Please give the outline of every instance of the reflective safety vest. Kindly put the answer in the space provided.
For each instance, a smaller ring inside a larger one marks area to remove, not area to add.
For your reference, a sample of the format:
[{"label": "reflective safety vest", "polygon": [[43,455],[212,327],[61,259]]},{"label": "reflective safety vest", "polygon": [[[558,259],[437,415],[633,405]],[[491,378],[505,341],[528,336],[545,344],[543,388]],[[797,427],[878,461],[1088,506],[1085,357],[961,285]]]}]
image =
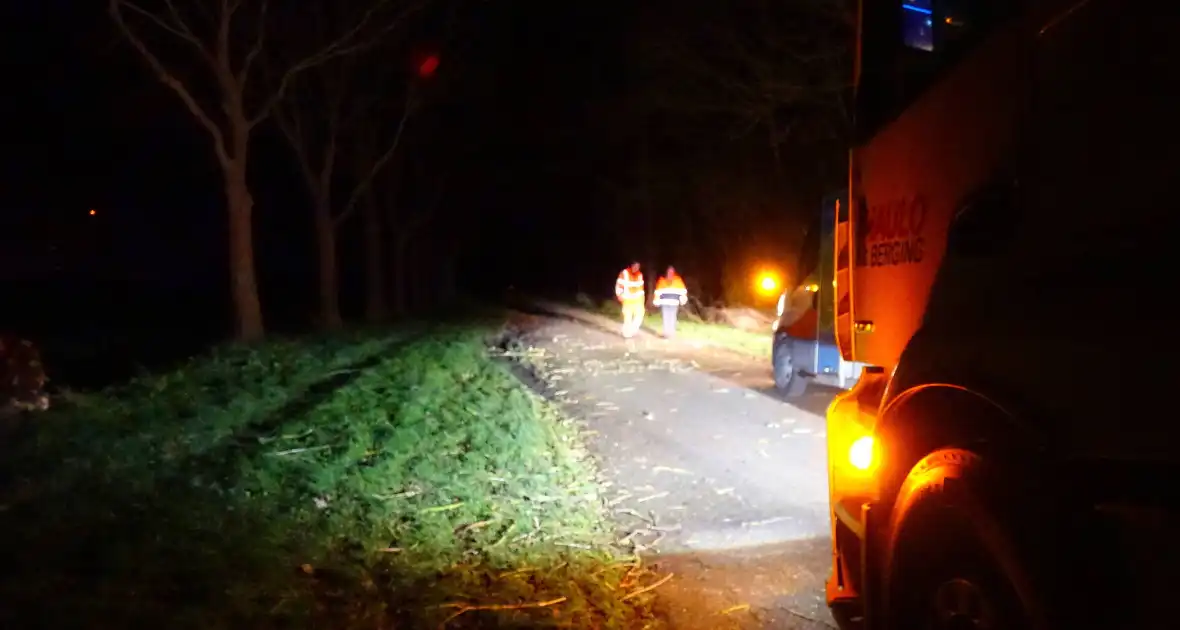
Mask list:
[{"label": "reflective safety vest", "polygon": [[687,292],[686,287],[682,279],[679,275],[674,274],[669,277],[660,277],[657,282],[654,293],[653,304],[658,306],[671,305],[684,305],[687,301]]},{"label": "reflective safety vest", "polygon": [[617,299],[624,302],[635,301],[643,302],[645,298],[644,283],[642,272],[632,273],[628,267],[619,273],[616,283],[615,291]]}]

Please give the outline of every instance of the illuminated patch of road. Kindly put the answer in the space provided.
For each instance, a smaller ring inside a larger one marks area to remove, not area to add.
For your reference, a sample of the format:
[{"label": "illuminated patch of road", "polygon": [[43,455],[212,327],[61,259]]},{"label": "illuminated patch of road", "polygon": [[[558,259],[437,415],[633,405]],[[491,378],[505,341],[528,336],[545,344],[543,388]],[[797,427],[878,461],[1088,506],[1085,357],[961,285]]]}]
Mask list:
[{"label": "illuminated patch of road", "polygon": [[646,338],[627,340],[571,322],[554,320],[533,343],[542,351],[540,372],[557,377],[550,382],[553,394],[586,421],[585,432],[608,483],[608,507],[616,512],[621,539],[677,577],[659,588],[674,628],[684,630],[723,628],[819,628],[831,624],[821,592],[829,566],[826,456],[823,417],[760,392],[769,385],[768,367],[755,360],[709,354],[714,352]]}]

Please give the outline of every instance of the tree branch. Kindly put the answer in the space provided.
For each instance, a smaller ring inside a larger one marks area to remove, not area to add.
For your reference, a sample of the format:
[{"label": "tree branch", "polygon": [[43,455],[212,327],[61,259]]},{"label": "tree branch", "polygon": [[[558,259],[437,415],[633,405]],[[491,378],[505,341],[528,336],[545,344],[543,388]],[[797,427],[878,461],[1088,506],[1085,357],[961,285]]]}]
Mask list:
[{"label": "tree branch", "polygon": [[123,6],[133,6],[123,0],[109,0],[108,11],[117,27],[148,64],[159,80],[175,92],[200,124],[205,127],[212,137],[216,156],[223,165],[231,161],[225,147],[223,131],[208,115],[193,97],[183,83],[165,67],[140,38],[134,34],[125,21],[122,10]]},{"label": "tree branch", "polygon": [[[164,0],[173,23],[171,24],[154,14],[131,2],[124,0],[118,0],[118,4],[124,6],[130,11],[146,18],[158,27],[193,46],[202,56],[208,60],[210,56],[203,43],[195,36],[179,14],[171,0]],[[120,15],[118,23],[125,25]]]},{"label": "tree branch", "polygon": [[287,139],[294,153],[302,175],[313,198],[318,199],[322,193],[319,187],[319,180],[312,166],[307,146],[308,142],[304,134],[300,116],[296,113],[289,116],[284,113],[281,108],[276,108],[274,113],[276,125]]},{"label": "tree branch", "polygon": [[272,110],[284,97],[294,78],[304,71],[321,65],[333,59],[360,51],[375,45],[382,37],[401,25],[408,17],[417,11],[425,4],[425,0],[418,0],[412,3],[370,37],[358,40],[361,33],[369,26],[377,12],[389,4],[392,0],[377,0],[364,12],[359,20],[345,33],[320,49],[288,67],[281,78],[277,87],[269,98],[264,100],[263,104],[256,115],[250,119],[250,127],[255,126],[265,120]]},{"label": "tree branch", "polygon": [[253,43],[246,54],[242,65],[237,74],[237,81],[244,91],[247,85],[250,71],[254,63],[264,48],[266,27],[265,26],[268,9],[268,0],[261,0],[257,18],[257,33]]},{"label": "tree branch", "polygon": [[222,0],[223,13],[228,15],[231,20],[233,16],[241,6],[243,0]]},{"label": "tree branch", "polygon": [[[293,151],[309,190],[317,204],[327,204],[330,199],[335,168],[339,153],[344,102],[349,98],[347,72],[336,72],[336,68],[322,68],[317,73],[319,81],[304,79],[300,85],[301,90],[306,89],[305,97],[310,98],[315,105],[308,106],[303,100],[289,99],[276,105],[273,110],[276,124],[287,140]],[[324,133],[309,136],[305,132],[305,126],[312,126]],[[318,116],[321,110],[319,103],[326,103],[326,116]],[[319,160],[312,160],[313,153],[318,155]],[[320,130],[320,120],[324,124]]]},{"label": "tree branch", "polygon": [[407,122],[413,110],[412,105],[414,96],[412,90],[407,92],[406,100],[402,115],[393,139],[389,147],[375,162],[365,177],[356,185],[341,212],[335,220],[338,225],[354,213],[357,206],[357,202],[365,191],[372,183],[376,176],[385,165],[396,153]]},{"label": "tree branch", "polygon": [[[330,193],[334,168],[338,150],[338,113],[333,113],[328,125],[328,132],[327,145],[324,149],[324,154],[319,176],[319,188],[325,202],[330,201]],[[334,224],[338,223],[337,219]]]}]

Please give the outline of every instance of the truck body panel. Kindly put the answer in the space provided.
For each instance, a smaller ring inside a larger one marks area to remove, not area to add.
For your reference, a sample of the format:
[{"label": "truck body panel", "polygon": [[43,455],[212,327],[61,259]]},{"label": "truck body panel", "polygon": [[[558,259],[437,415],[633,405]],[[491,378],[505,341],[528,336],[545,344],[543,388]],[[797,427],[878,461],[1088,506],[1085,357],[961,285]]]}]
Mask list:
[{"label": "truck body panel", "polygon": [[852,273],[849,329],[840,331],[853,339],[849,359],[893,369],[907,343],[922,324],[931,286],[942,262],[951,219],[969,194],[998,174],[1011,154],[1018,104],[1025,96],[1020,73],[1011,70],[1020,67],[1020,30],[1010,30],[988,42],[951,75],[928,90],[867,144],[852,149],[851,207],[847,217],[852,240],[844,243]]},{"label": "truck body panel", "polygon": [[[915,460],[891,461],[888,443],[883,468],[862,475],[847,468],[848,444],[866,434],[924,439],[923,431],[953,439],[973,439],[955,413],[915,420],[900,403],[908,393],[936,387],[963,392],[962,400],[1002,411],[982,441],[1018,440],[1061,489],[1082,504],[1121,506],[1108,514],[1152,513],[1148,528],[1118,515],[1127,540],[1148,540],[1161,522],[1179,523],[1180,494],[1171,488],[1180,471],[1174,437],[1179,433],[1169,394],[1180,378],[1173,359],[1180,350],[1169,292],[1178,285],[1173,269],[1180,215],[1170,187],[1180,168],[1180,37],[1180,6],[1150,12],[1112,0],[940,0],[906,3],[889,0],[861,0],[857,63],[856,139],[850,154],[849,204],[837,211],[835,231],[835,339],[844,359],[870,365],[858,386],[836,398],[828,412],[829,468],[833,522],[833,574],[828,585],[829,602],[863,602],[872,591],[878,548],[866,515],[884,518],[893,507],[889,497]],[[1164,593],[1180,551],[1171,539],[1149,543],[1130,570],[1126,600],[1151,611],[1145,593]],[[929,33],[908,32],[903,11],[929,14]],[[1117,542],[1097,539],[1093,544],[1117,558]],[[1161,627],[1147,614],[1136,627]]]},{"label": "truck body panel", "polygon": [[[1072,10],[1073,3],[1029,0],[1024,11],[991,34],[851,154],[850,210],[839,228],[853,236],[837,243],[837,283],[837,333],[844,358],[902,372],[893,393],[927,378],[933,369],[987,395],[1040,429],[1062,453],[1081,457],[1172,458],[1171,448],[1147,431],[1109,431],[1109,423],[1120,417],[1150,414],[1157,401],[1132,392],[1168,387],[1172,373],[1168,363],[1178,348],[1175,334],[1152,334],[1141,344],[1131,340],[1136,331],[1162,331],[1176,318],[1160,300],[1161,286],[1172,283],[1169,239],[1180,217],[1170,206],[1170,176],[1178,165],[1173,95],[1177,74],[1164,66],[1174,40],[1149,16],[1127,18],[1112,0],[1094,0]],[[1123,338],[1123,357],[1110,357],[1110,340]],[[1110,50],[1145,61],[1126,68]],[[909,365],[898,368],[903,352],[910,353]]]}]

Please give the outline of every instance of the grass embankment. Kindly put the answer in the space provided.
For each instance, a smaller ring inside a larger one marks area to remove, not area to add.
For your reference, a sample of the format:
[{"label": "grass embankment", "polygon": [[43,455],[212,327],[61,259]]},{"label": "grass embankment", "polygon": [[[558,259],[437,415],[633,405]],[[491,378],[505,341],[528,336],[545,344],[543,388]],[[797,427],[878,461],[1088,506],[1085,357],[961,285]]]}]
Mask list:
[{"label": "grass embankment", "polygon": [[[697,315],[686,309],[681,309],[678,319],[677,336],[682,339],[706,343],[751,356],[769,359],[771,355],[771,336],[769,330],[765,333],[743,330],[724,323],[706,321]],[[645,321],[645,328],[654,333],[659,333],[663,327],[662,318],[658,308],[649,305]],[[620,317],[620,306],[615,300],[602,302],[597,308],[598,312],[616,319]]]},{"label": "grass embankment", "polygon": [[0,466],[0,548],[6,548],[0,588],[7,600],[0,617],[36,614],[37,618],[9,619],[2,627],[171,628],[434,628],[455,614],[446,627],[645,627],[649,594],[626,597],[642,586],[625,558],[616,556],[594,469],[578,445],[577,429],[490,357],[484,343],[498,323],[438,328],[416,339],[405,333],[269,343],[251,348],[223,347],[168,374],[140,378],[127,385],[83,396],[37,418],[31,434],[5,448]]}]

